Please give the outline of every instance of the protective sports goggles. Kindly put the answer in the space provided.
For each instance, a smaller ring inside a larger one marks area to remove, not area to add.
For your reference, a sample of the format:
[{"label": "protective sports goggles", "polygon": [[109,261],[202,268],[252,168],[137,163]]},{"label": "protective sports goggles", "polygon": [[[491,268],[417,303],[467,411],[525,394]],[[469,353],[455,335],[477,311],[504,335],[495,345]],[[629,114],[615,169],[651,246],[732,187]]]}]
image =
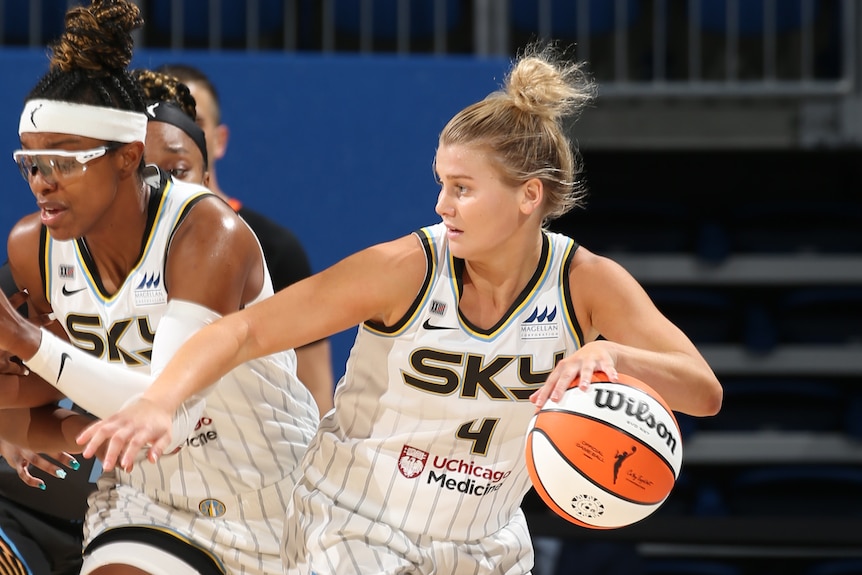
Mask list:
[{"label": "protective sports goggles", "polygon": [[81,176],[86,170],[88,162],[103,156],[108,152],[118,148],[124,144],[118,143],[110,143],[96,148],[85,150],[71,151],[56,149],[32,150],[18,150],[13,153],[13,159],[17,164],[22,177],[29,183],[39,173],[47,183],[52,184]]}]

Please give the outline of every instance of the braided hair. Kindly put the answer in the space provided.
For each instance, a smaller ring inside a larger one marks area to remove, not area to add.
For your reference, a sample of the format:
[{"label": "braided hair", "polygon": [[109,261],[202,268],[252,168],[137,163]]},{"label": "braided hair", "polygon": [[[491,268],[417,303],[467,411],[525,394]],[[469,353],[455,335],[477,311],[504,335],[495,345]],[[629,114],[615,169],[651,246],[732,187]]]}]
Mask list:
[{"label": "braided hair", "polygon": [[143,23],[139,8],[132,2],[125,0],[92,0],[90,7],[78,6],[69,8],[65,16],[65,29],[59,39],[49,46],[50,58],[49,70],[30,93],[26,100],[39,98],[108,107],[124,110],[143,112],[145,108],[144,95],[139,83],[127,69],[131,61],[133,45],[132,31],[141,27]]},{"label": "braided hair", "polygon": [[187,85],[181,82],[174,76],[161,72],[148,69],[138,69],[131,72],[140,84],[146,101],[170,102],[176,105],[193,120],[196,120],[196,102]]}]

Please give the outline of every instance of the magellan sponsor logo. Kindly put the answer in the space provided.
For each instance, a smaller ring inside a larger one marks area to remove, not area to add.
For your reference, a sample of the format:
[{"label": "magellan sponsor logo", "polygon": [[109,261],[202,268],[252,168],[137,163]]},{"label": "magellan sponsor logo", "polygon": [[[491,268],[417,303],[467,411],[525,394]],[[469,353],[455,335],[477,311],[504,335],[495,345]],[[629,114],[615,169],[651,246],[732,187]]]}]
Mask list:
[{"label": "magellan sponsor logo", "polygon": [[556,320],[557,312],[556,306],[550,309],[546,307],[540,311],[538,305],[526,320],[523,321],[520,327],[520,336],[522,340],[543,339],[550,339],[558,337],[560,332],[560,327]]},{"label": "magellan sponsor logo", "polygon": [[151,305],[156,305],[166,303],[167,299],[167,294],[162,288],[160,274],[154,272],[150,273],[145,272],[142,278],[135,287],[134,292],[135,304],[140,306]]}]

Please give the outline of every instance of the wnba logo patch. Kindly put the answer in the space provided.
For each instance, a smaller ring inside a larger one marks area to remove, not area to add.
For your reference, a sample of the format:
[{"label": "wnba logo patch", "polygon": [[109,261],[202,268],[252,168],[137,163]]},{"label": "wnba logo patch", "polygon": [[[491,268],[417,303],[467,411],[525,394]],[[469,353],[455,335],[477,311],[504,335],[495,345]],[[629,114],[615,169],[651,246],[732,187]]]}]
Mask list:
[{"label": "wnba logo patch", "polygon": [[221,502],[215,499],[207,499],[200,502],[199,507],[199,511],[204,515],[210,517],[218,517],[224,515],[226,511],[226,506]]},{"label": "wnba logo patch", "polygon": [[398,470],[407,478],[414,478],[420,475],[423,471],[428,458],[428,453],[419,449],[404,444],[398,463]]}]

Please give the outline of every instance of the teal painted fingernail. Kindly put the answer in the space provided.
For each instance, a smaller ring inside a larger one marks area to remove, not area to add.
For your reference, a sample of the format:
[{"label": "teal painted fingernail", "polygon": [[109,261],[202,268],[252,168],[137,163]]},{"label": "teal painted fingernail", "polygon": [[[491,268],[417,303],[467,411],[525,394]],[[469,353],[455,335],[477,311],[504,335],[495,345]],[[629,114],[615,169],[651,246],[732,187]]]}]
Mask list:
[{"label": "teal painted fingernail", "polygon": [[69,464],[69,465],[73,470],[77,470],[80,468],[80,464],[75,458],[71,458]]},{"label": "teal painted fingernail", "polygon": [[46,491],[46,485],[45,483],[41,483],[40,485],[39,483],[39,489],[44,491],[45,489]]},{"label": "teal painted fingernail", "polygon": [[65,479],[67,474],[65,470],[61,469],[56,469],[55,474],[56,476],[61,479]]}]

